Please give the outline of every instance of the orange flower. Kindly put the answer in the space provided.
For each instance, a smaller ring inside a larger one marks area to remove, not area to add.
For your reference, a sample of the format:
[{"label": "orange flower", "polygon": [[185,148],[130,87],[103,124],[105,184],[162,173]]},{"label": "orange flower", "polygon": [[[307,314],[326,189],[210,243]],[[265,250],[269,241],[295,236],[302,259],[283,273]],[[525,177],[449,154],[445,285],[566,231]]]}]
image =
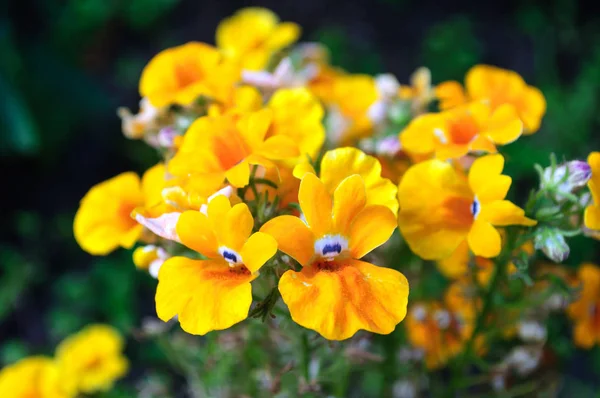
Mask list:
[{"label": "orange flower", "polygon": [[394,214],[389,208],[379,205],[367,205],[365,182],[360,175],[351,175],[340,182],[333,194],[329,194],[323,182],[311,173],[307,173],[301,180],[298,198],[306,223],[294,216],[280,216],[269,221],[260,230],[275,237],[281,250],[299,262],[303,268],[298,272],[289,269],[280,279],[279,290],[284,301],[288,305],[293,320],[302,326],[317,331],[327,339],[336,340],[347,339],[361,329],[383,334],[389,334],[405,316],[408,293],[408,282],[402,274],[394,270],[383,268],[358,260],[365,255],[388,240],[395,227]]},{"label": "orange flower", "polygon": [[436,87],[436,94],[440,101],[440,109],[448,109],[464,103],[470,100],[482,100],[487,101],[493,110],[507,104],[514,108],[525,127],[525,134],[533,134],[538,130],[542,119],[546,111],[546,101],[541,91],[535,87],[527,85],[520,75],[515,72],[488,65],[477,65],[470,69],[465,78],[466,93],[458,82],[452,81],[442,83]]}]

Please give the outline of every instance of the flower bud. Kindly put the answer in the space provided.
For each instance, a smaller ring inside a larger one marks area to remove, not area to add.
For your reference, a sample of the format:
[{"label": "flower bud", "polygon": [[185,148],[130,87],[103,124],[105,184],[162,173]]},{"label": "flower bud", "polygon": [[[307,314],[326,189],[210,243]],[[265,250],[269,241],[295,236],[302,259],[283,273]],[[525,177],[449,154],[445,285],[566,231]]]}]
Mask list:
[{"label": "flower bud", "polygon": [[544,169],[541,185],[541,189],[544,189],[554,191],[558,199],[563,199],[564,195],[572,193],[577,189],[585,186],[591,177],[591,167],[587,162],[576,160],[574,160],[555,167],[548,167]]},{"label": "flower bud", "polygon": [[559,263],[567,259],[570,253],[570,249],[564,237],[560,232],[560,231],[554,228],[540,228],[537,232],[534,241],[535,249],[540,250],[550,259],[555,262]]}]

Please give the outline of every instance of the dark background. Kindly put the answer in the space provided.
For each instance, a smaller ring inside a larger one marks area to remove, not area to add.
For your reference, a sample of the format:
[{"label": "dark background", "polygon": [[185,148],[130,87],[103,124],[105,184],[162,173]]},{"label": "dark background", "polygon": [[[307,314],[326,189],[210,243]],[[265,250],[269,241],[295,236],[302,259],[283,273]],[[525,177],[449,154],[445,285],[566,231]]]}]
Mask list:
[{"label": "dark background", "polygon": [[[2,220],[0,234],[0,363],[7,363],[29,353],[50,353],[57,341],[91,321],[108,322],[124,330],[138,326],[143,316],[153,314],[153,281],[135,270],[127,252],[121,250],[105,258],[93,258],[79,249],[72,236],[72,220],[81,197],[94,184],[127,170],[142,171],[159,159],[142,143],[123,138],[115,109],[121,105],[137,110],[137,82],[145,62],[162,49],[192,40],[214,43],[214,33],[219,21],[240,8],[251,5],[268,6],[284,20],[298,22],[303,28],[303,40],[318,40],[330,47],[333,63],[354,72],[393,73],[404,84],[413,70],[422,65],[430,67],[435,84],[447,79],[461,80],[470,66],[485,62],[518,71],[528,82],[541,88],[549,104],[541,131],[508,149],[508,172],[519,179],[520,192],[526,193],[528,185],[534,183],[533,163],[546,163],[552,150],[561,158],[582,158],[593,149],[600,149],[600,16],[598,3],[563,0],[506,2],[413,0],[337,1],[326,0],[276,1],[110,0],[4,0],[0,13],[0,160]],[[594,242],[576,240],[570,265],[595,258]]]}]

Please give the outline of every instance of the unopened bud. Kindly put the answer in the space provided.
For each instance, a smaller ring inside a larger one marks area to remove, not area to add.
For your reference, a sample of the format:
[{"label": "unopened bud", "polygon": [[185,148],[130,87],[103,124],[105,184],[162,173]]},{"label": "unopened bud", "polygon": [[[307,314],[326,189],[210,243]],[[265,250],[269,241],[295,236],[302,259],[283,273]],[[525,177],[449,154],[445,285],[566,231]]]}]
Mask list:
[{"label": "unopened bud", "polygon": [[556,167],[548,167],[544,169],[541,185],[541,189],[549,190],[554,192],[558,199],[563,199],[565,194],[569,194],[582,187],[585,186],[590,179],[592,174],[590,165],[587,162],[576,160],[562,164]]},{"label": "unopened bud", "polygon": [[570,253],[570,249],[564,237],[559,230],[552,228],[540,228],[537,232],[534,241],[535,249],[540,250],[550,259],[556,263],[560,263],[567,259]]}]

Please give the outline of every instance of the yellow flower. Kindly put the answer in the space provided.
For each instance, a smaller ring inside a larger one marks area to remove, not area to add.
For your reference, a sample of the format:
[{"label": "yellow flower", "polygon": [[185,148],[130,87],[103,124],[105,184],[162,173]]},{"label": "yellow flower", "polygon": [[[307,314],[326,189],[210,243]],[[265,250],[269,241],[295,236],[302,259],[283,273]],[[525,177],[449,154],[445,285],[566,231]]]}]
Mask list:
[{"label": "yellow flower", "polygon": [[592,176],[588,183],[588,186],[590,190],[593,203],[586,207],[584,215],[584,221],[585,227],[595,231],[600,231],[600,152],[592,152],[587,159],[592,171]]},{"label": "yellow flower", "polygon": [[576,345],[583,348],[588,349],[592,348],[595,344],[600,343],[600,268],[594,264],[587,263],[580,266],[578,273],[579,280],[583,287],[578,299],[568,307],[567,312],[575,324],[573,338]]},{"label": "yellow flower", "polygon": [[[340,183],[346,178],[352,175],[356,174],[360,175],[364,182],[366,190],[366,201],[367,205],[382,205],[388,207],[395,215],[398,210],[398,202],[396,198],[397,188],[391,181],[385,178],[381,177],[382,168],[380,163],[377,158],[367,155],[359,149],[351,147],[345,147],[327,151],[323,157],[321,162],[320,173],[320,178],[326,188],[327,192],[332,195]],[[294,170],[294,175],[298,178],[304,177],[306,173],[317,174],[309,163],[300,163]]]},{"label": "yellow flower", "polygon": [[143,192],[139,177],[134,172],[126,172],[94,186],[82,199],[74,220],[74,236],[81,248],[90,254],[99,255],[106,255],[118,247],[131,248],[138,239],[142,231],[142,226],[129,216],[136,207],[144,205],[145,201]]},{"label": "yellow flower", "polygon": [[328,131],[332,142],[344,145],[349,145],[361,138],[367,137],[371,134],[373,125],[368,113],[371,106],[378,100],[379,96],[375,80],[372,76],[356,74],[358,75],[340,75],[335,80],[333,90],[333,100],[330,106],[331,110],[328,120],[330,127]]},{"label": "yellow flower", "polygon": [[499,106],[493,112],[489,106],[482,102],[475,102],[443,112],[427,114],[417,117],[400,133],[400,140],[404,150],[421,158],[428,158],[432,155],[442,160],[462,157],[473,151],[496,152],[496,145],[505,145],[515,141],[522,133],[522,124],[512,106],[508,105]]},{"label": "yellow flower", "polygon": [[3,398],[70,398],[75,396],[74,392],[66,387],[68,383],[62,376],[60,369],[54,361],[50,358],[39,356],[34,356],[23,359],[14,364],[5,367],[0,370],[0,396]]},{"label": "yellow flower", "polygon": [[436,87],[436,94],[440,101],[440,109],[447,109],[464,103],[469,100],[487,100],[494,111],[502,105],[508,104],[514,108],[525,127],[524,134],[531,134],[536,132],[546,111],[546,101],[540,90],[532,86],[527,85],[521,76],[515,72],[488,65],[477,65],[470,69],[465,78],[466,93],[457,81],[444,82]]},{"label": "yellow flower", "polygon": [[[450,256],[437,262],[437,266],[441,273],[448,278],[453,279],[459,279],[468,276],[469,272],[469,262],[471,259],[468,243],[464,240]],[[475,267],[477,281],[483,286],[487,285],[491,278],[494,270],[494,262],[488,258],[476,256],[472,259]],[[515,256],[524,251],[528,256],[532,256],[535,250],[531,241],[528,241],[515,251]],[[507,265],[507,270],[509,275],[518,271],[513,261]]]},{"label": "yellow flower", "polygon": [[325,130],[322,123],[324,112],[323,107],[314,95],[305,88],[301,88],[283,89],[277,90],[270,99],[267,106],[273,113],[273,120],[267,136],[274,136],[281,135],[289,137],[297,143],[302,157],[309,156],[315,160],[325,140]]},{"label": "yellow flower", "polygon": [[239,80],[240,72],[236,66],[224,59],[219,50],[207,44],[196,42],[191,42],[186,44],[164,50],[155,56],[144,69],[141,76],[139,89],[141,97],[147,97],[152,105],[156,107],[161,107],[173,104],[184,105],[190,105],[202,95],[220,101],[227,101],[232,93],[234,84]]},{"label": "yellow flower", "polygon": [[469,172],[468,178],[460,174],[448,163],[435,159],[414,165],[405,174],[399,185],[398,195],[400,207],[399,216],[399,225],[400,231],[413,251],[423,259],[440,260],[450,256],[465,239],[474,255],[488,258],[497,256],[501,249],[501,236],[494,226],[520,225],[531,226],[537,222],[525,217],[524,211],[509,201],[504,199],[511,184],[511,178],[501,174],[504,164],[504,158],[498,154],[478,158],[473,164]]},{"label": "yellow flower", "polygon": [[342,180],[331,195],[322,181],[311,173],[307,173],[301,180],[298,198],[306,223],[296,216],[279,216],[267,222],[260,230],[275,237],[281,251],[289,255],[302,265],[302,270],[298,272],[291,270],[286,271],[279,281],[279,290],[284,301],[288,306],[293,320],[302,326],[316,331],[326,338],[332,340],[342,340],[351,337],[360,329],[382,334],[390,334],[405,315],[409,289],[407,279],[398,271],[380,267],[358,260],[388,240],[395,228],[394,214],[389,208],[379,205],[367,205],[366,189],[362,176],[355,174]]},{"label": "yellow flower", "polygon": [[259,70],[266,67],[272,55],[292,44],[299,38],[301,31],[297,24],[289,22],[280,23],[278,16],[268,9],[256,7],[251,7],[240,10],[230,17],[223,20],[216,29],[216,44],[227,56],[240,61],[243,68],[249,70]]},{"label": "yellow flower", "polygon": [[196,211],[186,211],[181,215],[177,224],[177,232],[183,244],[207,257],[207,260],[194,260],[184,257],[173,257],[166,261],[159,270],[156,298],[156,309],[159,318],[166,322],[177,315],[182,329],[189,333],[203,335],[213,330],[225,329],[247,318],[252,299],[251,286],[250,282],[258,276],[258,270],[277,252],[277,244],[271,236],[261,232],[251,233],[254,226],[254,220],[246,204],[241,203],[231,207],[229,199],[223,196],[218,196],[208,203],[207,215]]},{"label": "yellow flower", "polygon": [[77,333],[68,337],[60,343],[56,350],[56,360],[67,377],[73,384],[78,392],[89,394],[111,389],[115,382],[127,373],[129,365],[127,360],[123,355],[123,340],[118,331],[107,325],[88,325]]},{"label": "yellow flower", "polygon": [[431,73],[429,69],[425,67],[420,67],[410,76],[410,85],[401,85],[399,92],[399,98],[403,100],[408,100],[412,102],[412,108],[415,113],[419,113],[425,110],[431,101],[435,98],[435,94],[431,84]]},{"label": "yellow flower", "polygon": [[273,112],[267,108],[256,112],[247,113],[240,116],[232,114],[227,114],[201,117],[194,122],[185,134],[182,145],[177,153],[169,163],[168,168],[171,173],[177,176],[186,176],[192,174],[215,192],[223,183],[226,178],[233,187],[245,187],[249,182],[251,165],[260,165],[266,168],[276,167],[272,160],[283,160],[296,158],[300,153],[297,144],[290,138],[284,135],[277,135],[266,138],[273,119]]}]

